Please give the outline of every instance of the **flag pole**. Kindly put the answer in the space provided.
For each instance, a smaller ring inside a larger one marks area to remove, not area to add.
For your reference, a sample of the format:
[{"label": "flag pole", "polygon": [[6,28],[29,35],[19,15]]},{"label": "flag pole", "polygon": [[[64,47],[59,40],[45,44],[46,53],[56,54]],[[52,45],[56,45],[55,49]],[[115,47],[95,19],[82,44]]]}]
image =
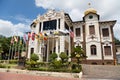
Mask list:
[{"label": "flag pole", "polygon": [[17,53],[17,48],[18,36],[16,36],[15,39],[15,52],[13,60],[14,58],[15,60],[15,57]]},{"label": "flag pole", "polygon": [[14,41],[12,45],[12,49],[11,60],[13,56],[14,46]]},{"label": "flag pole", "polygon": [[15,42],[15,50],[13,59],[15,59],[17,48],[17,42]]},{"label": "flag pole", "polygon": [[18,44],[18,61],[19,63],[20,54],[21,42],[21,36]]},{"label": "flag pole", "polygon": [[8,57],[8,65],[9,63],[10,58],[11,48],[11,43],[10,45]]}]

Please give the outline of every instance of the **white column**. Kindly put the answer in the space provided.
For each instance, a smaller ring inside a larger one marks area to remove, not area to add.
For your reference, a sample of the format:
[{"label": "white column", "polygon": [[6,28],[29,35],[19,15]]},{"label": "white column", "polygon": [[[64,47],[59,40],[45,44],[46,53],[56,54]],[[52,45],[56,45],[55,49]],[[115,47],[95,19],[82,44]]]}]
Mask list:
[{"label": "white column", "polygon": [[60,53],[65,51],[65,47],[64,36],[60,36]]},{"label": "white column", "polygon": [[58,56],[57,60],[61,59],[59,57],[60,52],[59,54],[58,50],[59,44],[59,39],[57,37],[56,42],[56,52]]},{"label": "white column", "polygon": [[41,52],[41,49],[42,45],[40,40],[39,45],[39,61],[43,61],[43,56]]},{"label": "white column", "polygon": [[[68,56],[70,57],[71,55],[71,43],[70,34],[69,37],[69,55]],[[67,60],[70,61],[71,61],[71,58],[70,58]]]},{"label": "white column", "polygon": [[43,30],[43,22],[41,22],[41,33]]},{"label": "white column", "polygon": [[36,38],[35,41],[35,45],[34,49],[35,49],[34,53],[37,54],[38,54],[38,42]]},{"label": "white column", "polygon": [[[34,53],[38,54],[38,40],[37,39],[33,40],[35,41],[34,49],[35,49]],[[39,28],[40,26],[38,22],[36,25],[35,33],[38,34],[39,34]]]},{"label": "white column", "polygon": [[58,30],[58,28],[59,22],[57,18],[57,25],[56,30]]},{"label": "white column", "polygon": [[27,58],[30,59],[31,48],[30,45],[30,40],[28,43],[28,53]]},{"label": "white column", "polygon": [[49,59],[49,39],[48,37],[47,49],[47,63]]},{"label": "white column", "polygon": [[54,40],[54,36],[52,36],[52,54],[54,51],[54,45],[55,41]]}]

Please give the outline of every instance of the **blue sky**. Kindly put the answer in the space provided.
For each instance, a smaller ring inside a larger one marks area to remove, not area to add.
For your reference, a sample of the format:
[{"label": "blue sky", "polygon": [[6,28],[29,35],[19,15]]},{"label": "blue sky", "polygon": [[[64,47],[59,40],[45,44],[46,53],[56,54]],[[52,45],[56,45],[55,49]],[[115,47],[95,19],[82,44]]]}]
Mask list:
[{"label": "blue sky", "polygon": [[17,22],[18,24],[20,20],[17,20],[16,17],[19,18],[17,17],[21,17],[32,20],[39,14],[43,14],[45,11],[46,10],[40,7],[35,6],[35,1],[33,0],[0,0],[0,11],[1,9],[0,14],[0,18],[2,19],[9,20],[16,24]]},{"label": "blue sky", "polygon": [[117,20],[117,22],[114,28],[114,33],[116,38],[120,39],[120,14],[120,4],[119,6],[120,0],[0,0],[0,34],[1,34],[8,37],[9,36],[15,35],[15,34],[19,35],[23,35],[24,32],[29,31],[30,31],[30,25],[33,20],[40,14],[41,15],[45,13],[48,9],[63,10],[67,13],[69,14],[73,21],[83,20],[82,19],[82,18],[84,15],[84,11],[89,8],[88,3],[91,3],[91,7],[97,10],[97,12],[100,16],[100,20],[102,21]]}]

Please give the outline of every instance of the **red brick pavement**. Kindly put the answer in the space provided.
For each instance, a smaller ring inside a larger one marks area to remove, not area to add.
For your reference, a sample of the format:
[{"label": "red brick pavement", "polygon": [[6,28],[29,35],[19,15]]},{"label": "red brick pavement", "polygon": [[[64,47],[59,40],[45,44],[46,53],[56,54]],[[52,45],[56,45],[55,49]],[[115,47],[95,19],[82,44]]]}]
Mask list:
[{"label": "red brick pavement", "polygon": [[4,72],[0,72],[0,80],[81,80],[77,78],[61,78],[59,77],[60,78],[56,77],[44,76],[38,76],[32,75],[22,74],[12,73]]}]

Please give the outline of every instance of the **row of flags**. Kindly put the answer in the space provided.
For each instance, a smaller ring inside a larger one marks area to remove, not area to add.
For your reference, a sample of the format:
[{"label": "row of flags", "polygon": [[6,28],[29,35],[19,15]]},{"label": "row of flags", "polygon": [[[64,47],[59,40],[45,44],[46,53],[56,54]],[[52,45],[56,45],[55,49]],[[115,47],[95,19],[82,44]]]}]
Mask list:
[{"label": "row of flags", "polygon": [[41,32],[37,34],[33,33],[35,32],[28,33],[28,39],[30,39],[31,38],[34,42],[35,38],[41,40],[39,39],[43,40],[47,40],[49,36],[50,37],[57,35],[59,36],[64,35],[70,35],[71,39],[72,38],[74,37],[74,33],[70,30],[71,31],[65,30],[58,30],[60,31],[55,31],[45,32],[43,33]]},{"label": "row of flags", "polygon": [[13,36],[11,39],[11,41],[12,45],[15,41],[17,43],[19,40],[21,44],[23,40],[25,44],[26,42],[26,41],[30,40],[30,39],[34,41],[35,39],[40,40],[47,40],[48,38],[49,37],[57,35],[59,36],[64,35],[70,35],[71,39],[72,38],[74,37],[74,33],[70,30],[71,31],[65,30],[58,30],[60,31],[55,31],[45,32],[43,33],[41,32],[37,34],[34,32],[28,32],[28,33],[23,35],[23,37]]},{"label": "row of flags", "polygon": [[24,38],[27,38],[23,36],[23,37],[16,36],[12,36],[10,43],[12,44],[20,42],[18,43],[22,44],[24,40],[24,42],[25,44],[27,39]]}]

